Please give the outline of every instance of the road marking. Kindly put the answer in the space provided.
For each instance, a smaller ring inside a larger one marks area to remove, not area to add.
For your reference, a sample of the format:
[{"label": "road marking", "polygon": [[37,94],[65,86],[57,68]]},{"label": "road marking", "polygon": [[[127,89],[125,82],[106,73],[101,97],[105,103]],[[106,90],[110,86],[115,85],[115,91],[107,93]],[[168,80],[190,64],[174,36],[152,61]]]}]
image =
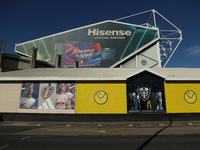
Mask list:
[{"label": "road marking", "polygon": [[5,145],[5,146],[0,147],[0,149],[2,149],[8,146],[9,145]]},{"label": "road marking", "polygon": [[75,132],[73,131],[82,132],[100,132],[104,133],[108,131],[99,130],[101,131],[91,130],[48,130],[46,131],[53,132],[51,131],[56,132],[57,132],[61,131],[59,132],[68,131]]},{"label": "road marking", "polygon": [[30,136],[28,136],[26,137],[20,139],[22,140],[32,137]]}]

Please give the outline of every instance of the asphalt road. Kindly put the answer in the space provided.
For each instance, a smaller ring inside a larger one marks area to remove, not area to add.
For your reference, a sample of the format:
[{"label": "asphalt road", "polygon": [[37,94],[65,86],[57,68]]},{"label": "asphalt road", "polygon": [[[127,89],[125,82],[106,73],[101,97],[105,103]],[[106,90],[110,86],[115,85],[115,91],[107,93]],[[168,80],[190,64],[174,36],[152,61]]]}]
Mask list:
[{"label": "asphalt road", "polygon": [[190,149],[195,150],[200,149],[200,124],[199,120],[194,122],[138,122],[108,123],[104,122],[92,123],[70,123],[62,122],[64,123],[38,122],[4,122],[0,123],[0,150],[22,150],[26,149],[31,150],[41,150],[70,149],[77,150],[75,149],[98,150],[119,150],[123,149],[140,150],[186,150]]},{"label": "asphalt road", "polygon": [[200,134],[200,121],[193,121],[188,122],[182,121],[174,122],[167,121],[163,122],[113,122],[109,123],[105,122],[92,122],[94,123],[88,122],[67,122],[58,123],[46,122],[1,122],[0,125],[0,134],[9,134],[32,135],[63,135],[70,136],[91,135],[89,136],[95,135],[108,136],[131,135],[159,135],[182,134]]},{"label": "asphalt road", "polygon": [[7,150],[53,150],[57,149],[62,150],[78,150],[82,149],[87,150],[124,150],[128,149],[135,150],[190,150],[188,149],[196,150],[200,150],[200,135],[198,134],[193,135],[159,135],[155,137],[149,135],[125,136],[70,136],[64,136],[42,135],[33,135],[29,136],[19,135],[0,135],[0,149]]}]

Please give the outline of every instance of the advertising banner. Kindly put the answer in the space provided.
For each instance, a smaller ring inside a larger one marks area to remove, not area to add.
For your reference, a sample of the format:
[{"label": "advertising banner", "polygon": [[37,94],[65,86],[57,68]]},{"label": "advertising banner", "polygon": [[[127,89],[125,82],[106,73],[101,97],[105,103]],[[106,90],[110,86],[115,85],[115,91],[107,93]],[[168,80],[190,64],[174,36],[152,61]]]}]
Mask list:
[{"label": "advertising banner", "polygon": [[15,51],[22,54],[26,55],[31,56],[31,51],[33,46],[38,48],[38,59],[49,62],[50,63],[54,63],[56,54],[62,54],[62,61],[61,65],[67,67],[72,66],[74,61],[78,61],[79,65],[84,66],[88,66],[105,67],[109,67],[117,62],[153,40],[158,37],[158,30],[150,28],[112,21],[103,22],[72,30],[46,37],[23,43],[19,44],[16,44]]},{"label": "advertising banner", "polygon": [[101,51],[100,44],[98,43],[79,42],[75,41],[67,41],[66,46],[65,60],[65,64],[66,66],[70,66],[73,65],[74,61],[78,61],[79,63],[79,65],[97,65],[101,64]]},{"label": "advertising banner", "polygon": [[71,109],[75,109],[75,83],[73,82],[62,82],[52,83],[48,83],[40,82],[42,83],[36,82],[24,82],[22,85],[22,93],[20,103],[20,108],[23,109]]},{"label": "advertising banner", "polygon": [[36,109],[38,108],[38,104],[39,88],[39,83],[37,82],[32,82],[30,83],[23,83],[22,86],[22,91],[20,104],[20,108],[23,109]]}]

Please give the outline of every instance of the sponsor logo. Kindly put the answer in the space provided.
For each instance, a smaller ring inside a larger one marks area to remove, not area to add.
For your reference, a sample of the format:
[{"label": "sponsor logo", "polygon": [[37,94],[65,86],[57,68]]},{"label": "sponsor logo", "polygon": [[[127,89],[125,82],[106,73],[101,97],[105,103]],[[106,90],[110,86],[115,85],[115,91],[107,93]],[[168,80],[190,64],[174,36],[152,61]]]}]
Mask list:
[{"label": "sponsor logo", "polygon": [[43,102],[42,105],[37,108],[39,109],[55,109],[55,108],[50,98],[49,98],[45,101],[47,102]]},{"label": "sponsor logo", "polygon": [[54,87],[50,86],[47,86],[43,87],[43,88],[41,92],[42,97],[44,100],[50,97],[52,94],[54,90]]},{"label": "sponsor logo", "polygon": [[184,93],[184,98],[187,103],[192,104],[196,102],[197,98],[197,96],[195,92],[191,90],[189,90]]},{"label": "sponsor logo", "polygon": [[94,95],[94,99],[96,103],[101,104],[105,104],[107,102],[108,98],[108,96],[106,92],[101,90],[99,91],[97,91]]},{"label": "sponsor logo", "polygon": [[116,35],[121,36],[127,35],[125,36],[131,36],[132,32],[129,30],[106,30],[92,29],[94,30],[88,29],[88,36],[92,35],[95,36],[105,36],[103,35],[112,36],[118,36]]},{"label": "sponsor logo", "polygon": [[139,96],[141,99],[141,100],[145,101],[149,98],[151,91],[150,87],[146,86],[140,86],[142,87],[138,87],[138,90],[137,88]]}]

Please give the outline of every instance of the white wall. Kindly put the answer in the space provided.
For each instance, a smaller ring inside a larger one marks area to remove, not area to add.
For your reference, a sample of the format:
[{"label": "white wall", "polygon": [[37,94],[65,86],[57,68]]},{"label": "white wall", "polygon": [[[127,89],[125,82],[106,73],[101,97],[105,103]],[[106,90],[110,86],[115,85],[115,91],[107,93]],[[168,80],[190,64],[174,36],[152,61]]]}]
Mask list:
[{"label": "white wall", "polygon": [[[145,67],[152,68],[150,67],[157,68],[161,68],[160,54],[159,51],[159,42],[156,43],[156,44],[152,46],[148,49],[135,55],[129,60],[127,62],[123,63],[122,68],[140,68]],[[143,59],[145,62],[146,60],[147,64],[143,66],[141,63]]]},{"label": "white wall", "polygon": [[0,112],[8,112],[13,113],[18,111],[20,103],[21,91],[21,85],[22,87],[21,83],[7,83],[3,82],[5,83],[0,83]]}]

